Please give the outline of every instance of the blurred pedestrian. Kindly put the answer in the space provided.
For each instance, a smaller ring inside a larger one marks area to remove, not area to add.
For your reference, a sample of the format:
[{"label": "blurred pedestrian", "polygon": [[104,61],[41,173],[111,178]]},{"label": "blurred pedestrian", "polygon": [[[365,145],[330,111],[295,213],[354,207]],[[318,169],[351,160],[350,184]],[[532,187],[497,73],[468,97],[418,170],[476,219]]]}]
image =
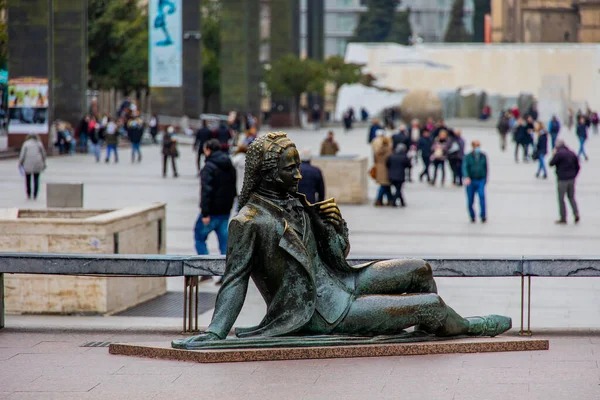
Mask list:
[{"label": "blurred pedestrian", "polygon": [[585,151],[585,144],[587,140],[588,136],[587,128],[586,124],[586,120],[584,116],[580,116],[576,131],[578,137],[580,145],[579,150],[577,156],[581,158],[582,154],[587,162],[589,159]]},{"label": "blurred pedestrian", "polygon": [[472,222],[476,222],[475,212],[473,206],[476,193],[479,198],[481,223],[487,222],[485,192],[485,188],[488,178],[488,162],[486,154],[481,151],[480,142],[476,140],[472,142],[472,152],[466,155],[463,165],[463,178],[466,188],[468,211]]},{"label": "blurred pedestrian", "polygon": [[433,162],[434,171],[433,178],[430,182],[430,185],[434,186],[437,180],[438,170],[441,169],[441,185],[443,186],[445,182],[445,163],[447,159],[447,152],[450,145],[450,141],[446,130],[441,130],[437,138],[435,139],[431,149],[432,153],[431,158]]},{"label": "blurred pedestrian", "polygon": [[236,186],[237,194],[240,195],[243,184],[243,181],[245,173],[246,155],[248,150],[248,146],[244,144],[240,144],[236,149],[236,151],[232,159],[232,163],[236,171]]},{"label": "blurred pedestrian", "polygon": [[553,151],[553,156],[549,165],[555,167],[557,179],[557,187],[560,219],[555,222],[558,224],[567,224],[566,211],[566,207],[564,199],[566,193],[574,216],[575,223],[580,222],[580,216],[575,196],[575,180],[580,170],[579,157],[572,151],[566,147],[564,140],[558,139],[556,143],[556,147]]},{"label": "blurred pedestrian", "polygon": [[464,157],[464,150],[465,144],[463,139],[461,130],[456,129],[455,132],[454,138],[451,139],[451,143],[448,149],[448,162],[450,167],[453,174],[453,184],[456,186],[463,186],[462,177],[462,165]]},{"label": "blurred pedestrian", "polygon": [[510,118],[507,112],[503,111],[498,122],[497,127],[500,137],[500,147],[503,152],[506,148],[506,137],[510,129]]},{"label": "blurred pedestrian", "polygon": [[389,180],[389,174],[386,164],[388,159],[392,153],[392,142],[391,138],[385,136],[385,131],[382,129],[376,132],[377,137],[373,140],[371,144],[373,151],[374,161],[375,165],[374,178],[379,185],[378,193],[376,199],[375,206],[384,206],[384,196],[386,199],[386,205],[391,205],[392,203],[391,183]]},{"label": "blurred pedestrian", "polygon": [[[39,188],[39,179],[40,175],[46,168],[46,154],[42,144],[39,138],[36,134],[30,134],[27,139],[23,144],[20,151],[19,160],[19,167],[25,178],[27,199],[31,199],[33,194],[33,200],[37,199]],[[33,180],[33,192],[32,189],[32,178]]]},{"label": "blurred pedestrian", "polygon": [[176,162],[176,158],[180,155],[177,146],[177,139],[174,135],[174,129],[172,126],[168,126],[166,133],[163,135],[162,144],[163,166],[163,178],[167,178],[167,165],[170,158],[173,171],[173,177],[176,178],[178,177],[177,167]]},{"label": "blurred pedestrian", "polygon": [[209,254],[206,244],[206,240],[211,232],[215,231],[219,244],[220,253],[225,255],[227,250],[228,230],[228,224],[230,215],[236,195],[236,171],[228,155],[222,151],[222,145],[218,139],[211,139],[204,144],[204,152],[206,156],[206,161],[201,173],[200,214],[197,219],[194,232],[196,252],[200,255],[205,255]]},{"label": "blurred pedestrian", "polygon": [[203,121],[202,119],[202,124],[201,128],[197,131],[195,135],[195,139],[193,148],[196,153],[196,159],[197,173],[200,177],[201,165],[201,159],[204,154],[203,149],[204,144],[209,140],[214,137],[213,131],[210,130],[208,126],[208,122],[205,118]]},{"label": "blurred pedestrian", "polygon": [[557,138],[560,132],[561,126],[560,122],[557,117],[556,115],[553,115],[548,125],[548,129],[551,139],[551,144],[552,148],[554,148],[556,143]]},{"label": "blurred pedestrian", "polygon": [[95,126],[94,130],[91,133],[89,139],[91,143],[90,148],[95,157],[96,163],[99,163],[101,158],[101,153],[102,143],[101,134],[103,134],[103,128],[99,121]]},{"label": "blurred pedestrian", "polygon": [[117,149],[119,141],[119,136],[118,127],[116,123],[111,119],[113,118],[108,118],[106,130],[106,140],[107,146],[105,163],[109,163],[111,154],[114,153],[114,157],[115,163],[118,163],[118,151]]},{"label": "blurred pedestrian", "polygon": [[417,144],[417,149],[420,153],[423,164],[423,170],[419,177],[420,183],[425,175],[427,178],[427,182],[431,182],[431,177],[429,172],[429,168],[431,160],[433,141],[430,135],[430,132],[426,127],[422,132],[419,140]]},{"label": "blurred pedestrian", "polygon": [[313,107],[311,117],[314,126],[314,130],[318,131],[320,128],[321,112],[320,108],[318,104],[315,104]]},{"label": "blurred pedestrian", "polygon": [[379,120],[376,118],[374,118],[371,125],[369,129],[368,138],[368,143],[370,144],[376,137],[376,132],[384,128],[379,124]]},{"label": "blurred pedestrian", "polygon": [[311,164],[312,155],[309,149],[305,149],[301,151],[300,158],[301,159],[300,172],[302,176],[298,186],[298,192],[304,194],[308,202],[312,204],[325,200],[325,185],[321,170],[317,167]]},{"label": "blurred pedestrian", "polygon": [[401,208],[406,206],[406,205],[402,191],[402,188],[406,179],[406,169],[409,169],[411,165],[411,160],[407,155],[407,149],[405,144],[399,143],[396,147],[394,153],[390,156],[386,162],[386,167],[388,168],[389,180],[394,189],[394,193],[390,205],[395,208],[399,199]]},{"label": "blurred pedestrian", "polygon": [[131,162],[134,163],[137,154],[137,162],[140,163],[142,159],[141,146],[141,141],[143,136],[144,130],[144,125],[142,120],[139,116],[139,113],[136,111],[133,118],[128,121],[127,126],[127,134],[131,144]]},{"label": "blurred pedestrian", "polygon": [[518,118],[514,131],[515,153],[515,162],[519,163],[518,153],[520,148],[522,148],[523,156],[523,161],[527,163],[529,159],[528,148],[528,140],[527,138],[530,134],[528,130],[528,126],[526,121],[522,118]]},{"label": "blurred pedestrian", "polygon": [[336,156],[339,151],[339,145],[335,139],[333,131],[329,131],[326,138],[322,141],[320,155],[323,156]]},{"label": "blurred pedestrian", "polygon": [[158,143],[156,138],[158,133],[159,123],[159,121],[157,116],[154,112],[154,115],[153,113],[149,122],[150,132],[150,134],[152,138],[153,144],[157,144]]},{"label": "blurred pedestrian", "polygon": [[221,150],[228,154],[229,151],[229,142],[232,138],[232,133],[228,126],[227,127],[226,121],[220,121],[219,126],[216,132],[215,136],[219,141],[221,145]]},{"label": "blurred pedestrian", "polygon": [[80,120],[77,131],[79,139],[79,151],[85,153],[84,148],[84,146],[86,151],[87,149],[87,144],[88,132],[89,128],[90,116],[86,115]]},{"label": "blurred pedestrian", "polygon": [[538,168],[536,174],[536,178],[539,178],[540,174],[542,174],[543,179],[547,179],[547,171],[545,163],[545,158],[548,152],[548,135],[540,122],[535,122],[535,133],[536,137],[535,152],[538,162]]},{"label": "blurred pedestrian", "polygon": [[369,114],[365,107],[361,107],[361,120],[362,122],[366,122],[368,120],[369,116]]}]

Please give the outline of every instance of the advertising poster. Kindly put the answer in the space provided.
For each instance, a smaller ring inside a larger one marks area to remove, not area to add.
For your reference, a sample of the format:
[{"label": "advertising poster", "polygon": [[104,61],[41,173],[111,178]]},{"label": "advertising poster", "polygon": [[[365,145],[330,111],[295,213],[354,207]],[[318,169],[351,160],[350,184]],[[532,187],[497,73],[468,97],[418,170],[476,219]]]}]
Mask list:
[{"label": "advertising poster", "polygon": [[149,87],[178,87],[182,86],[182,0],[149,0],[148,5],[149,9],[148,13],[149,17]]},{"label": "advertising poster", "polygon": [[8,129],[9,134],[48,134],[48,80],[44,78],[25,77],[23,78],[10,79],[8,82],[8,110],[9,114]]}]

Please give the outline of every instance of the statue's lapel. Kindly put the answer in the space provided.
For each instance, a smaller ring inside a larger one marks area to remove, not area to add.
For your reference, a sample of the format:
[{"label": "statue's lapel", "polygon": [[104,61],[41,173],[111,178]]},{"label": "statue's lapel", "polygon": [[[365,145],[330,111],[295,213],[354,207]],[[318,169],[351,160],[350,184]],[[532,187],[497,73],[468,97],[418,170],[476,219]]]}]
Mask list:
[{"label": "statue's lapel", "polygon": [[306,248],[301,237],[309,222],[305,220],[304,227],[295,226],[294,229],[285,217],[285,211],[280,207],[261,196],[254,194],[254,201],[259,203],[268,210],[279,223],[283,222],[283,234],[279,242],[279,247],[288,253],[304,267],[312,277],[313,274],[311,266],[312,264]]},{"label": "statue's lapel", "polygon": [[282,237],[279,242],[279,247],[283,249],[305,267],[312,277],[311,262],[303,242],[298,233],[290,227],[286,220],[284,220],[284,232]]}]

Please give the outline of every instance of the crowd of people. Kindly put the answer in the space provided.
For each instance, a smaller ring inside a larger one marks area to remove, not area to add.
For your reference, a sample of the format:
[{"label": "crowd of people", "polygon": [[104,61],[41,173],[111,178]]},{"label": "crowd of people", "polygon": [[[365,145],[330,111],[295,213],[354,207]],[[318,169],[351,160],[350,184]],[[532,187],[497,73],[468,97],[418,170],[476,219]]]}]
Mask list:
[{"label": "crowd of people", "polygon": [[[452,174],[451,183],[458,187],[464,186],[463,177],[468,176],[474,164],[465,165],[465,142],[459,129],[454,129],[446,125],[444,120],[434,121],[432,117],[422,123],[418,120],[413,120],[410,127],[402,124],[396,129],[390,120],[385,126],[380,125],[379,120],[375,118],[368,132],[368,141],[372,148],[374,161],[374,165],[370,170],[370,175],[379,185],[375,206],[405,207],[406,203],[402,190],[405,181],[413,182],[413,170],[421,163],[422,169],[418,174],[419,182],[425,180],[429,185],[434,186],[438,183],[443,187],[446,181],[446,165]],[[473,192],[480,195],[482,212],[481,217],[482,222],[486,222],[484,193],[483,188],[486,182],[478,182],[487,177],[487,163],[481,176],[477,175],[474,179],[470,179],[468,186],[482,186]],[[479,144],[473,143],[473,149],[480,148]],[[479,174],[479,163],[475,167]],[[469,201],[471,209],[473,201]],[[482,154],[482,159],[488,160]],[[469,194],[469,199],[473,196]]]}]

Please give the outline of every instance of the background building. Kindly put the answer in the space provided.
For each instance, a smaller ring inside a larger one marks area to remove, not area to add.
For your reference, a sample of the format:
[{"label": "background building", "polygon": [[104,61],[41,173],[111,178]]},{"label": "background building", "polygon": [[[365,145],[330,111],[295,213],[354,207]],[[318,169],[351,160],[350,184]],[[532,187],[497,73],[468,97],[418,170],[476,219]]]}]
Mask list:
[{"label": "background building", "polygon": [[[353,35],[359,19],[359,15],[367,11],[366,0],[325,0],[325,58],[334,55],[344,55],[348,41]],[[410,19],[414,35],[418,35],[426,42],[442,42],[450,19],[451,11],[454,0],[401,0],[398,12],[410,7],[411,11]],[[300,4],[301,12],[301,39],[300,48],[301,54],[306,54],[306,40],[307,34],[306,30],[307,0],[301,0]],[[473,7],[473,0],[465,0],[465,26],[469,32],[472,32]]]},{"label": "background building", "polygon": [[600,41],[600,0],[492,0],[492,41],[497,43],[502,42],[524,42],[528,43],[573,42],[593,43]]}]

